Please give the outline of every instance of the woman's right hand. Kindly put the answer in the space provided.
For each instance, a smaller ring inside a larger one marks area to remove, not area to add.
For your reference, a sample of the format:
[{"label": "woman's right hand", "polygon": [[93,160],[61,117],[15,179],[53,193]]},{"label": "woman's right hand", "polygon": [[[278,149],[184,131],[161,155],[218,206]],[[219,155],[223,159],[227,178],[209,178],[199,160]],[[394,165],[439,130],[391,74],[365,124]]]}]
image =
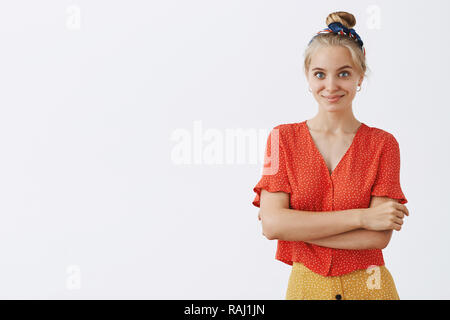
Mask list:
[{"label": "woman's right hand", "polygon": [[377,206],[368,208],[362,215],[361,218],[362,225],[364,229],[372,230],[376,231],[389,230],[395,230],[400,231],[403,223],[403,218],[405,214],[409,216],[409,212],[406,206],[395,201],[386,201]]}]

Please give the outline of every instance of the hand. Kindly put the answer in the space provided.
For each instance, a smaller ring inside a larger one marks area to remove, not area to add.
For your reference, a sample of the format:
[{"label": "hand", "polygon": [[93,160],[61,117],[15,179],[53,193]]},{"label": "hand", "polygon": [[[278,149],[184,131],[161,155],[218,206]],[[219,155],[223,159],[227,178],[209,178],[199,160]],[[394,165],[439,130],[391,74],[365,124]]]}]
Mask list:
[{"label": "hand", "polygon": [[387,230],[395,230],[400,231],[403,223],[403,219],[405,214],[409,216],[409,212],[406,206],[395,201],[387,201],[375,207],[371,207],[366,210],[361,216],[361,221],[363,228],[370,230],[378,231]]},{"label": "hand", "polygon": [[[262,221],[261,216],[261,210],[259,210],[258,215],[258,220],[261,221]],[[267,237],[264,233],[264,228],[262,231],[262,235],[266,237],[267,239]]]}]

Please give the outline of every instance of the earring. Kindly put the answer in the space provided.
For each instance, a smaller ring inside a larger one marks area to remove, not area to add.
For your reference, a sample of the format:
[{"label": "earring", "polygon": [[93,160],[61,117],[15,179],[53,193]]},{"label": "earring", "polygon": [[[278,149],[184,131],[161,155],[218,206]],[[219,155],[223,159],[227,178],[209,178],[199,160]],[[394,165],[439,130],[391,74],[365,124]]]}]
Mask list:
[{"label": "earring", "polygon": [[[361,86],[357,86],[357,90],[355,91],[359,92],[361,90]],[[358,90],[358,88],[359,88],[359,89]]]}]

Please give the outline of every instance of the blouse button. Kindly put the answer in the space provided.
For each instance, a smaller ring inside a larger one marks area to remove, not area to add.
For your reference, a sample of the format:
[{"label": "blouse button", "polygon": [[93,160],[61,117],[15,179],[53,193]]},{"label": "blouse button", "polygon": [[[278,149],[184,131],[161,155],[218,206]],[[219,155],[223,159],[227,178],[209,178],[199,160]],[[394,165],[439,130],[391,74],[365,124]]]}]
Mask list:
[{"label": "blouse button", "polygon": [[343,297],[339,294],[337,294],[336,297],[337,300],[341,300],[342,298]]}]

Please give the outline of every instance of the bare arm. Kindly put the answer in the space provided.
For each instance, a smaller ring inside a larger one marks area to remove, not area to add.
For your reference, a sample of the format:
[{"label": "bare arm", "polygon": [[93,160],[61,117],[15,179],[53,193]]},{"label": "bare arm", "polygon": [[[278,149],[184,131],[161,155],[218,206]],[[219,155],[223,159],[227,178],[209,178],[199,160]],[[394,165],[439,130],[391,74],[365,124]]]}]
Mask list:
[{"label": "bare arm", "polygon": [[[302,238],[294,235],[293,241],[303,241],[327,247],[342,249],[383,249],[387,246],[392,236],[393,229],[378,231],[362,229],[360,224],[359,228],[341,233],[328,236],[315,238],[296,240]],[[262,197],[266,198],[265,204],[261,199],[261,208],[266,210],[260,210],[260,221],[262,213],[266,219],[263,222],[263,234],[270,239],[278,239],[282,240],[287,239],[283,235],[277,236],[273,231],[273,215],[265,213],[281,208],[285,209],[289,207],[289,194],[281,192],[272,193],[262,190]],[[392,201],[393,199],[386,197],[381,197],[373,196],[370,203],[369,208],[376,206],[387,201]],[[317,213],[306,211],[307,213],[315,214]]]},{"label": "bare arm", "polygon": [[[367,249],[384,249],[388,244],[392,236],[392,230],[375,231],[363,229],[358,229],[327,237],[308,240],[306,242],[326,247],[341,249],[352,249],[356,250]],[[392,200],[392,198],[384,197],[372,196],[369,208],[376,206],[384,202]]]},{"label": "bare arm", "polygon": [[263,189],[261,192],[261,204],[259,213],[262,221],[264,235],[270,239],[276,239],[290,241],[302,241],[327,237],[353,230],[361,228],[362,226],[360,217],[365,209],[353,209],[338,211],[320,212],[304,211],[289,209],[289,194],[282,192],[269,192]]},{"label": "bare arm", "polygon": [[392,230],[377,231],[362,229],[358,229],[350,231],[328,237],[318,239],[310,240],[306,240],[305,242],[331,248],[342,249],[362,250],[365,249],[382,249],[386,246],[385,242],[389,239],[392,234]]},{"label": "bare arm", "polygon": [[[392,230],[388,230],[376,231],[360,228],[358,229],[349,231],[321,238],[305,240],[303,241],[310,243],[326,247],[340,249],[351,249],[355,250],[368,249],[383,249],[387,247],[392,236]],[[275,196],[266,202],[270,202],[266,206],[277,206],[276,201],[278,197],[279,204],[277,205],[286,206],[286,197],[290,195],[280,192],[278,196]],[[394,200],[387,197],[379,197],[373,196],[370,203],[369,208],[374,207],[384,202]],[[276,237],[267,237],[270,239],[276,239]]]}]

